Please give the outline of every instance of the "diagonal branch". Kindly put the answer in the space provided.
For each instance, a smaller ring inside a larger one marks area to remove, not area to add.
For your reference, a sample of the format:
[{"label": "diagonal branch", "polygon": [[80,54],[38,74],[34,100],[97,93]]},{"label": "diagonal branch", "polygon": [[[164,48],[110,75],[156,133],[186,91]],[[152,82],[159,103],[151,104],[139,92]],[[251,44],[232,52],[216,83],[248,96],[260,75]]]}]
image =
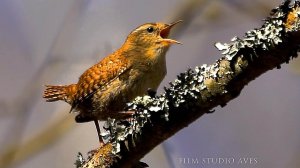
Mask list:
[{"label": "diagonal branch", "polygon": [[170,84],[170,87],[165,89],[165,93],[159,96],[150,96],[138,97],[132,102],[128,104],[127,110],[132,110],[137,111],[130,122],[112,120],[107,121],[107,136],[111,140],[106,145],[98,149],[89,157],[87,161],[78,161],[78,166],[93,168],[94,167],[131,167],[139,165],[141,167],[146,166],[140,164],[139,160],[156,146],[206,113],[212,112],[212,109],[219,105],[223,107],[231,100],[237,97],[241,91],[248,83],[267,71],[276,68],[280,68],[281,64],[289,62],[292,58],[296,57],[300,47],[300,23],[299,19],[300,11],[300,2],[291,3],[291,1],[286,1],[281,5],[272,11],[269,18],[267,18],[261,28],[248,31],[242,39],[235,37],[227,44],[216,43],[216,47],[222,51],[223,56],[213,64],[209,66],[205,65],[197,67],[193,70],[189,69],[184,73],[180,74],[176,80]]}]

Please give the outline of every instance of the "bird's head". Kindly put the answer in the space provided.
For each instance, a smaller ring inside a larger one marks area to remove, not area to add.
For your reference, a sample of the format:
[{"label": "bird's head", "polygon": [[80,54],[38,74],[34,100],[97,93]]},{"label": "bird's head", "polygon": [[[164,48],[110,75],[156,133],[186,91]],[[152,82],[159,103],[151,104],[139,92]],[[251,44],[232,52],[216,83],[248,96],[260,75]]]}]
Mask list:
[{"label": "bird's head", "polygon": [[125,43],[129,44],[132,47],[140,48],[148,50],[149,49],[159,49],[168,48],[171,44],[178,43],[176,44],[181,44],[181,43],[175,40],[171,39],[168,38],[171,28],[175,25],[181,22],[181,20],[169,24],[161,23],[147,23],[140,26],[131,32],[128,36]]}]

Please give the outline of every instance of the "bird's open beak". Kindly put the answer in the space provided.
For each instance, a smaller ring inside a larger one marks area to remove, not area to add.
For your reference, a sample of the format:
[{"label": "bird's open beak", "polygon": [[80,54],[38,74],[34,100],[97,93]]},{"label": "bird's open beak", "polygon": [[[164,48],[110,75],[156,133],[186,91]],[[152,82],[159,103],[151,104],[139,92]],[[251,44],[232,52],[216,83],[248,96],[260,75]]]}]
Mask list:
[{"label": "bird's open beak", "polygon": [[170,24],[166,25],[166,27],[165,27],[160,31],[160,35],[162,38],[161,42],[162,41],[170,44],[172,43],[181,44],[181,43],[177,41],[172,39],[168,39],[169,34],[172,27],[177,24],[183,21],[181,20],[179,20]]}]

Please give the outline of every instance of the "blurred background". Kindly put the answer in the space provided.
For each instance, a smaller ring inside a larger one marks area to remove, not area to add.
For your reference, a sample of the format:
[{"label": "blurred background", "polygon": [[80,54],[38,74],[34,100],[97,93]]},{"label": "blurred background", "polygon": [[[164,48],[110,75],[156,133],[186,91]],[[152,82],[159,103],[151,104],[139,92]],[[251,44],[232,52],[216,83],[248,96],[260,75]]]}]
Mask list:
[{"label": "blurred background", "polygon": [[[28,168],[39,167],[73,167],[78,152],[85,154],[90,150],[98,147],[98,140],[94,123],[76,124],[74,120],[75,114],[69,114],[69,105],[63,102],[47,103],[42,99],[43,84],[67,84],[76,82],[83,71],[107,55],[121,46],[129,32],[143,23],[160,21],[165,22],[170,22],[181,19],[185,21],[173,31],[173,37],[184,44],[172,46],[167,55],[168,74],[161,85],[158,94],[162,92],[162,88],[175,79],[177,74],[197,65],[210,64],[220,57],[220,52],[213,46],[214,42],[229,42],[233,36],[241,36],[247,31],[261,25],[271,9],[282,2],[278,0],[154,0],[150,1],[142,0],[131,0],[125,1],[105,0],[0,0],[0,7],[0,120],[0,167]],[[300,167],[300,111],[300,75],[300,61],[296,59],[290,65],[283,65],[280,70],[271,70],[246,86],[239,97],[231,102],[224,108],[217,108],[215,113],[205,115],[172,137],[156,148],[142,159],[151,167],[181,168],[198,167],[211,168],[209,167],[232,168],[247,167],[280,168],[284,167],[295,168]]]}]

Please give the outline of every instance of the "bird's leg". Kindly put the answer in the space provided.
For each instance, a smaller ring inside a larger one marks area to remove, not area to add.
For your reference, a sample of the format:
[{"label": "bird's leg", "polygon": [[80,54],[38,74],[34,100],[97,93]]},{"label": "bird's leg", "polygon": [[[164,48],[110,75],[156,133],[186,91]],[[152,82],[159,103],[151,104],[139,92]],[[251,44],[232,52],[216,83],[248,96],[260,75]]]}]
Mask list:
[{"label": "bird's leg", "polygon": [[95,125],[97,130],[98,138],[99,138],[100,146],[101,148],[104,144],[105,146],[105,144],[101,136],[100,126],[99,125],[98,120],[94,120]]}]

